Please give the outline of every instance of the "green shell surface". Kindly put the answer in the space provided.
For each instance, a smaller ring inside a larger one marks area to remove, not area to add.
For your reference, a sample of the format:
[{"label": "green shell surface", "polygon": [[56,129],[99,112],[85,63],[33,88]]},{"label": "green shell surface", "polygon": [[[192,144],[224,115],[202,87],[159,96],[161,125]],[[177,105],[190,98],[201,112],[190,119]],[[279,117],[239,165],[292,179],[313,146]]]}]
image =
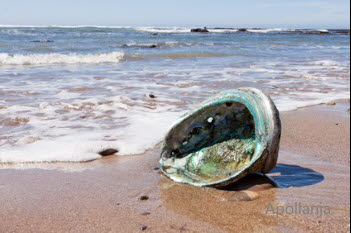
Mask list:
[{"label": "green shell surface", "polygon": [[183,116],[171,129],[164,140],[160,162],[161,171],[169,178],[177,182],[198,186],[207,186],[220,187],[228,185],[251,173],[258,172],[267,173],[276,166],[278,156],[281,132],[281,124],[279,113],[272,100],[260,90],[253,88],[242,88],[223,92],[209,99]]}]

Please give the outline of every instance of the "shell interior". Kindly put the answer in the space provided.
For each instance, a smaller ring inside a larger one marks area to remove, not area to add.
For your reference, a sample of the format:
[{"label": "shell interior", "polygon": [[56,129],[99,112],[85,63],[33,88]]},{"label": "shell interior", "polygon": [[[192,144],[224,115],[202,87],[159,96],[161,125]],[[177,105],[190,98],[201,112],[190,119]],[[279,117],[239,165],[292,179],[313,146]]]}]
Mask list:
[{"label": "shell interior", "polygon": [[232,101],[206,108],[192,115],[183,122],[172,129],[166,139],[167,147],[164,148],[163,155],[163,162],[162,171],[180,181],[188,180],[194,183],[218,181],[234,174],[244,169],[249,165],[255,153],[256,140],[254,119],[248,108],[242,103]]}]

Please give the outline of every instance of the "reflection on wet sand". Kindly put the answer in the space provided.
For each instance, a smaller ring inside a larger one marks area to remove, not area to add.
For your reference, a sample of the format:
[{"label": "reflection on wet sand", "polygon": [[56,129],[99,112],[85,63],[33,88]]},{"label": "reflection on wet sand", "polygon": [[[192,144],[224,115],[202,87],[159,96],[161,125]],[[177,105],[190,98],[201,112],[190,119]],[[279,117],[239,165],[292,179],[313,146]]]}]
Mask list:
[{"label": "reflection on wet sand", "polygon": [[269,203],[276,203],[275,196],[276,190],[270,179],[257,175],[253,175],[231,186],[221,190],[213,188],[201,188],[185,185],[177,184],[166,179],[162,179],[159,184],[159,188],[162,201],[170,210],[194,220],[200,220],[215,225],[221,229],[226,231],[243,232],[279,232],[274,230],[274,226],[278,224],[279,220],[273,216],[266,216],[265,212]]}]

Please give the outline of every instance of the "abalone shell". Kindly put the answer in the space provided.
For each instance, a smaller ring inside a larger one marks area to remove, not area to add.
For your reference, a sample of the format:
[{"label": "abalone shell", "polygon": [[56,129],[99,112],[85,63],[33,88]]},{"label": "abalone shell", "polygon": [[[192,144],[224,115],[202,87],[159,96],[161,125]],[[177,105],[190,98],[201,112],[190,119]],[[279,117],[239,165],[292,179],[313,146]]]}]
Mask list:
[{"label": "abalone shell", "polygon": [[249,174],[256,172],[267,173],[276,166],[278,156],[281,133],[281,123],[278,110],[271,99],[259,89],[251,88],[242,88],[223,92],[209,99],[183,116],[171,129],[165,138],[161,154],[160,167],[162,172],[169,178],[177,182],[198,186],[207,186],[220,187],[228,185],[240,179]]}]

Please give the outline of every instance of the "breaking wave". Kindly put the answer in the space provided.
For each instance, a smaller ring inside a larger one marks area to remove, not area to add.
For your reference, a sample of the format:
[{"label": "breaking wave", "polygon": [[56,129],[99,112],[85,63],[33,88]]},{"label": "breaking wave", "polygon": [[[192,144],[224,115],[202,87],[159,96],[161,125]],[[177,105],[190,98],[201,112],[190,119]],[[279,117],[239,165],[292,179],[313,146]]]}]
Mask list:
[{"label": "breaking wave", "polygon": [[83,54],[61,54],[57,53],[43,54],[18,54],[12,55],[5,53],[0,53],[0,66],[3,65],[55,65],[64,64],[62,65],[69,64],[88,64],[111,63],[119,63],[124,60],[125,54],[124,52],[116,51],[111,52],[81,55]]},{"label": "breaking wave", "polygon": [[190,32],[191,28],[187,28],[173,27],[166,27],[162,28],[154,27],[139,27],[134,29],[138,30],[136,31],[141,31],[153,33],[186,33]]},{"label": "breaking wave", "polygon": [[[317,35],[320,34],[350,34],[350,29],[295,29],[273,28],[269,29],[265,28],[206,28],[211,33],[239,33],[243,32],[258,33],[274,33],[278,34],[282,33],[295,34]],[[133,28],[138,31],[142,31],[152,33],[190,33],[192,28],[169,27],[162,28],[156,27],[138,27],[140,28]]]},{"label": "breaking wave", "polygon": [[136,60],[152,58],[186,58],[209,57],[219,57],[228,56],[228,54],[219,53],[203,52],[165,53],[148,54],[136,53],[114,52],[106,52],[108,53],[88,54],[84,55],[80,54],[60,54],[56,53],[44,54],[20,54],[10,55],[6,53],[0,53],[0,66],[9,65],[20,65],[24,66],[29,65],[75,65],[94,64],[98,64],[119,63],[126,60]]},{"label": "breaking wave", "polygon": [[[31,33],[30,31],[26,30],[25,32],[20,29],[45,28],[51,28],[74,29],[80,30],[101,29],[112,29],[133,30],[152,33],[190,33],[192,29],[197,27],[142,27],[120,26],[114,26],[92,25],[41,25],[43,26],[35,25],[0,25],[0,29],[5,29],[0,31],[2,33],[14,34]],[[310,34],[350,34],[350,29],[313,29],[273,28],[208,28],[209,32],[218,33],[231,33],[240,32],[263,33],[287,33]]]}]

